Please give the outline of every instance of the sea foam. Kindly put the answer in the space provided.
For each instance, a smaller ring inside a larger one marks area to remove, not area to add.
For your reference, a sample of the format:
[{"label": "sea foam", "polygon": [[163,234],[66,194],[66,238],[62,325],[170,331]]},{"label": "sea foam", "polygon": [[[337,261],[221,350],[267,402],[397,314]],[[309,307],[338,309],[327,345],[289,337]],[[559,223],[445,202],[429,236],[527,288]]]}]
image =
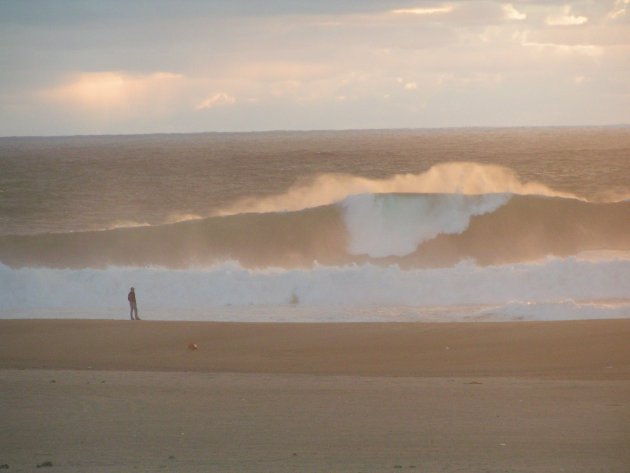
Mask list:
[{"label": "sea foam", "polygon": [[[630,317],[630,294],[627,283],[630,279],[630,259],[586,260],[571,258],[551,258],[535,263],[481,267],[469,262],[463,262],[449,268],[403,270],[397,266],[351,265],[341,267],[317,266],[311,269],[246,269],[235,263],[225,263],[207,269],[171,270],[160,268],[135,268],[113,267],[106,269],[60,270],[40,268],[13,269],[0,264],[0,316],[5,317],[22,317],[37,309],[81,318],[84,311],[96,311],[106,318],[116,318],[125,313],[128,286],[136,287],[141,312],[163,314],[160,318],[177,319],[180,310],[196,314],[196,319],[215,320],[222,310],[232,312],[232,320],[252,320],[252,314],[263,308],[272,313],[293,308],[325,317],[335,312],[352,313],[351,321],[371,321],[375,313],[387,312],[392,320],[411,311],[417,320],[430,313],[434,319],[452,320],[447,314],[463,314],[467,317],[507,319],[622,317]],[[613,307],[608,302],[612,300],[621,302]]]}]

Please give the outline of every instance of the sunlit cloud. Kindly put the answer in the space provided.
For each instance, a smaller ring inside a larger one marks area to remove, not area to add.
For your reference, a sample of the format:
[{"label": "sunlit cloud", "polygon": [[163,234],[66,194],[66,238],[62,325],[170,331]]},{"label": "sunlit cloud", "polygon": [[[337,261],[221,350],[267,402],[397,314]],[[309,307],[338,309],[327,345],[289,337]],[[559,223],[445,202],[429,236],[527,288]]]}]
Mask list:
[{"label": "sunlit cloud", "polygon": [[614,9],[608,14],[608,18],[613,19],[613,20],[621,17],[625,15],[627,11],[626,5],[630,4],[630,0],[616,0],[615,2]]},{"label": "sunlit cloud", "polygon": [[505,4],[507,5],[503,5],[503,7],[504,17],[509,20],[520,20],[518,21],[524,20],[527,18],[527,14],[519,12],[512,4]]},{"label": "sunlit cloud", "polygon": [[540,53],[548,53],[568,55],[580,55],[594,57],[603,55],[605,48],[598,45],[583,43],[573,44],[569,44],[550,42],[533,41],[529,39],[529,31],[515,33],[512,38],[516,40],[524,47],[531,49]]},{"label": "sunlit cloud", "polygon": [[588,82],[588,78],[582,75],[577,75],[579,76],[575,76],[573,80],[575,84],[575,85],[580,86]]},{"label": "sunlit cloud", "polygon": [[453,7],[449,5],[448,6],[429,8],[421,8],[401,9],[397,9],[392,11],[393,14],[399,14],[424,15],[422,16],[444,14],[449,13],[453,11]]},{"label": "sunlit cloud", "polygon": [[575,26],[584,24],[588,22],[588,18],[584,16],[576,16],[571,14],[571,7],[567,5],[563,8],[563,14],[547,17],[545,23],[550,26]]},{"label": "sunlit cloud", "polygon": [[[488,124],[541,124],[550,122],[628,123],[628,88],[630,33],[626,25],[630,0],[587,1],[581,0],[419,0],[379,7],[380,2],[317,2],[316,9],[297,7],[301,2],[269,1],[269,12],[204,15],[182,3],[180,16],[169,18],[158,10],[159,22],[146,21],[118,23],[104,17],[101,30],[89,30],[78,16],[62,36],[81,48],[60,51],[59,44],[39,44],[41,35],[19,25],[0,29],[0,49],[16,52],[6,55],[8,66],[0,69],[0,134],[19,133],[37,128],[43,132],[119,132],[163,130],[248,130],[253,129],[448,126]],[[552,117],[539,101],[541,97],[558,93],[558,115]],[[603,103],[597,116],[586,106],[578,110],[576,103]],[[163,24],[169,24],[173,35],[156,42],[163,32]],[[58,10],[71,17],[73,10],[68,5]],[[116,36],[101,33],[111,27],[118,28]],[[62,113],[69,118],[62,124],[55,121]],[[56,61],[40,61],[43,53]],[[69,5],[71,0],[59,0],[60,4]]]},{"label": "sunlit cloud", "polygon": [[594,57],[603,55],[603,48],[599,46],[588,44],[574,44],[574,45],[550,43],[524,42],[523,46],[535,49],[539,51],[549,51],[561,54],[577,54]]},{"label": "sunlit cloud", "polygon": [[214,94],[201,102],[196,107],[197,110],[211,109],[220,106],[231,105],[236,103],[236,98],[224,92],[220,92]]},{"label": "sunlit cloud", "polygon": [[136,75],[120,72],[115,72],[82,73],[75,76],[65,84],[43,91],[42,96],[49,100],[60,101],[90,108],[99,109],[113,109],[126,106],[156,93],[163,93],[174,87],[183,80],[183,76],[179,74],[160,72],[147,75]]}]

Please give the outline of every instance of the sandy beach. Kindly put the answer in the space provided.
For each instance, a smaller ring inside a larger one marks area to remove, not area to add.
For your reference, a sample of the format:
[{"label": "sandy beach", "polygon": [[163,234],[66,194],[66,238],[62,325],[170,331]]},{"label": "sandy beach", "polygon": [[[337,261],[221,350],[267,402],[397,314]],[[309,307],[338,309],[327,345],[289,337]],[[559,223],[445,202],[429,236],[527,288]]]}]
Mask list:
[{"label": "sandy beach", "polygon": [[0,324],[0,467],[7,464],[11,471],[84,471],[347,472],[416,471],[421,472],[628,472],[630,466],[630,320],[517,323],[422,324],[255,324],[53,320],[4,320]]}]

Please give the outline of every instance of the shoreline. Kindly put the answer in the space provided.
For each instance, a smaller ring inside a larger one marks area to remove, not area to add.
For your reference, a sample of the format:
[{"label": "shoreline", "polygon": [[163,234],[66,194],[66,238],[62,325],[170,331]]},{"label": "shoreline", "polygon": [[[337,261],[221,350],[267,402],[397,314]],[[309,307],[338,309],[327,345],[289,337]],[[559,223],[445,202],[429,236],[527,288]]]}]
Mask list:
[{"label": "shoreline", "polygon": [[141,371],[170,371],[406,377],[457,377],[466,376],[601,380],[630,380],[630,319],[528,322],[440,323],[261,323],[82,320],[27,320],[0,320],[0,369],[47,369]]}]

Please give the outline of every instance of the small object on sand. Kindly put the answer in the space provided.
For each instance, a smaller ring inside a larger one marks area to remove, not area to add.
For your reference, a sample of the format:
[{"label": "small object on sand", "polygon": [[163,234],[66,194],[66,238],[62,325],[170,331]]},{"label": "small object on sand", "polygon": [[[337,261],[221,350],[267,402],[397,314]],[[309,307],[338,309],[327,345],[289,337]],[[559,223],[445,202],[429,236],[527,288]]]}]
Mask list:
[{"label": "small object on sand", "polygon": [[188,344],[188,349],[192,351],[194,351],[198,350],[199,347],[198,346],[196,343],[192,343],[192,342]]},{"label": "small object on sand", "polygon": [[37,465],[36,464],[36,468],[51,467],[53,466],[53,463],[49,461],[47,461]]},{"label": "small object on sand", "polygon": [[173,455],[171,455],[167,458],[170,460],[174,460],[176,457]]},{"label": "small object on sand", "polygon": [[0,467],[0,469],[9,469],[9,465],[7,464],[1,464]]}]

